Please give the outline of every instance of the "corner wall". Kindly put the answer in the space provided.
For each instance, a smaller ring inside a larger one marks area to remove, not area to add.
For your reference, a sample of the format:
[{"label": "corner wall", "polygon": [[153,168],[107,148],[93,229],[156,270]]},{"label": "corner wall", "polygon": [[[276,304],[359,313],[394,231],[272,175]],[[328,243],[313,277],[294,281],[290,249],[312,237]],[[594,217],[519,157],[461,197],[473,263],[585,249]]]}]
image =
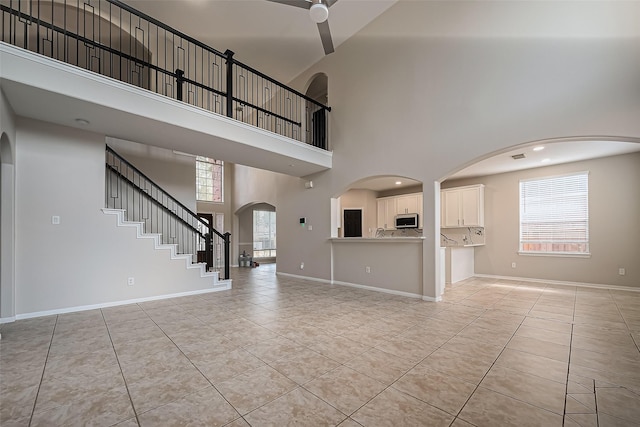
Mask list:
[{"label": "corner wall", "polygon": [[15,140],[16,136],[15,125],[15,116],[3,92],[0,88],[0,322],[12,320],[15,315]]}]

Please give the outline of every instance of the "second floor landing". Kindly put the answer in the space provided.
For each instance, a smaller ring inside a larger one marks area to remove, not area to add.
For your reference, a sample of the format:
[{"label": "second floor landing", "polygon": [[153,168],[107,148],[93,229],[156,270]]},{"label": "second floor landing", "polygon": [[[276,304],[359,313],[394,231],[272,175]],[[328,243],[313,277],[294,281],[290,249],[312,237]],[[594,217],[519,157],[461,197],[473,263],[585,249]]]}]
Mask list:
[{"label": "second floor landing", "polygon": [[0,88],[16,115],[95,132],[107,136],[141,143],[177,151],[214,158],[234,163],[300,177],[332,168],[332,152],[324,150],[170,98],[4,43],[0,42]]}]

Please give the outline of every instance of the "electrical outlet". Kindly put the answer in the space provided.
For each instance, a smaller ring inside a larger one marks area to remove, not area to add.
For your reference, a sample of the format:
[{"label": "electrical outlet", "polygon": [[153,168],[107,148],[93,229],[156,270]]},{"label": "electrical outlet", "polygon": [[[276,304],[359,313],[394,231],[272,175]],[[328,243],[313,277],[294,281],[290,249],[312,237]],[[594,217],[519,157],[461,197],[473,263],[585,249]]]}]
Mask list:
[{"label": "electrical outlet", "polygon": [[511,265],[512,268],[516,268],[516,262],[512,262]]},{"label": "electrical outlet", "polygon": [[618,270],[618,274],[622,276],[624,276],[626,273],[626,269],[624,268],[619,268]]},{"label": "electrical outlet", "polygon": [[308,228],[309,231],[312,231],[313,228],[312,225],[309,225]]},{"label": "electrical outlet", "polygon": [[135,283],[135,281],[134,277],[129,277],[127,280],[128,287],[129,286],[133,286]]},{"label": "electrical outlet", "polygon": [[365,268],[365,272],[367,273],[371,273],[371,268],[370,266],[366,266]]},{"label": "electrical outlet", "polygon": [[304,268],[304,262],[301,262],[300,265],[300,269],[303,270]]}]

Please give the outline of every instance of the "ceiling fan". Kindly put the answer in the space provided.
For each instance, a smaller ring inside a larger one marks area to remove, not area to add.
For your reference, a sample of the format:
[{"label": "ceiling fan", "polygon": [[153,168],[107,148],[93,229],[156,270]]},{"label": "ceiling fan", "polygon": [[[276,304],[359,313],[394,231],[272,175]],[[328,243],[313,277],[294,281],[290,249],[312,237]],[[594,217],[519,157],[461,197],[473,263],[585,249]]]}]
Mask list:
[{"label": "ceiling fan", "polygon": [[309,10],[310,17],[317,24],[325,55],[335,52],[328,22],[329,10],[327,9],[339,0],[266,0],[272,2],[301,8]]}]

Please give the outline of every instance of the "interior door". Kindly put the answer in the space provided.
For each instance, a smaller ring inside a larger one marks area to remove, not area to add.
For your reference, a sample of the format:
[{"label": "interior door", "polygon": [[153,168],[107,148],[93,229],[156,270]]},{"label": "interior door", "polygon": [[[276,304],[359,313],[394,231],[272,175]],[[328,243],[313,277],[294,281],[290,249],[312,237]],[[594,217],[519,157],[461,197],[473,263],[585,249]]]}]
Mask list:
[{"label": "interior door", "polygon": [[345,209],[343,214],[344,220],[344,237],[362,237],[362,209]]}]

